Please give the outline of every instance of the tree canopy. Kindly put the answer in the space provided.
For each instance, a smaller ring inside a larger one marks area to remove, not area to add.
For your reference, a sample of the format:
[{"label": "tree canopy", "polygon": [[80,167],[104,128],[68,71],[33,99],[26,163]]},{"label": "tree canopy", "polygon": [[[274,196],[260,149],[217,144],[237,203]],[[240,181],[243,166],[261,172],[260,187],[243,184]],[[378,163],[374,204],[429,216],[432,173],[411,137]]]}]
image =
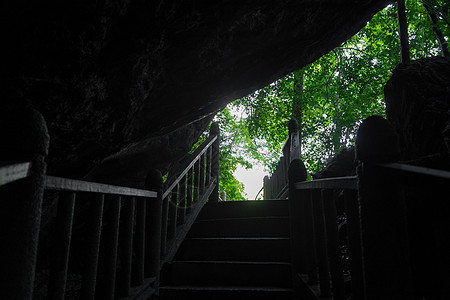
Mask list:
[{"label": "tree canopy", "polygon": [[[362,120],[370,115],[385,115],[383,89],[393,70],[400,61],[397,11],[395,5],[390,5],[374,16],[370,22],[359,32],[343,44],[304,68],[288,75],[253,93],[232,103],[215,117],[220,126],[222,136],[221,145],[221,188],[226,190],[228,199],[243,200],[243,185],[233,178],[233,173],[239,164],[249,169],[256,160],[264,165],[268,171],[272,171],[281,154],[281,148],[287,136],[289,119],[296,117],[301,125],[302,137],[302,158],[310,173],[317,172],[325,166],[327,160],[343,148],[353,144],[356,129]],[[445,0],[411,0],[406,2],[411,59],[440,55],[450,33],[449,8]]]}]

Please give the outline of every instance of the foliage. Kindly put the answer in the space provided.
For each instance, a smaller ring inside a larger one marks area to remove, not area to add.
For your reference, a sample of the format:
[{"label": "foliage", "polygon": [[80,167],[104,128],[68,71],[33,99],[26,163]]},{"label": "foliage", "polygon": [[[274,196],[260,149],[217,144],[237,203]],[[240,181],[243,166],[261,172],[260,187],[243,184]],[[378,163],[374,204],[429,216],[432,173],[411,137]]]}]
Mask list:
[{"label": "foliage", "polygon": [[[301,125],[302,135],[302,157],[310,172],[315,172],[323,168],[329,158],[341,149],[352,144],[357,126],[366,117],[374,114],[385,115],[383,88],[400,58],[397,16],[395,6],[390,5],[375,16],[360,32],[335,49],[301,70],[303,77],[303,90],[300,98],[302,111]],[[293,114],[292,110],[294,95],[293,87],[295,74],[291,73],[268,86],[232,103],[230,109],[238,111],[243,110],[247,117],[239,120],[232,128],[234,135],[236,129],[243,130],[241,139],[232,144],[243,143],[249,149],[259,149],[239,154],[239,159],[252,158],[262,162],[269,170],[273,170],[281,153],[281,148],[287,136],[287,123]],[[422,3],[416,0],[407,1],[411,58],[414,59],[439,54],[439,45],[434,34],[432,24]],[[449,36],[449,27],[445,19],[448,14],[448,9],[443,0],[435,1],[430,4],[441,18],[439,25],[445,37]],[[233,155],[231,150],[227,155]]]},{"label": "foliage", "polygon": [[[302,145],[302,158],[310,173],[317,172],[324,167],[328,159],[344,147],[352,145],[357,127],[364,118],[372,114],[385,115],[383,89],[393,70],[400,61],[400,49],[396,6],[390,5],[376,14],[368,24],[354,36],[335,49],[301,70],[290,74],[255,92],[232,103],[215,116],[221,130],[220,153],[220,190],[226,190],[228,200],[245,200],[244,185],[234,178],[233,174],[239,164],[247,168],[252,167],[251,161],[260,161],[270,173],[276,165],[281,154],[281,150],[288,133],[287,123],[294,114],[293,107],[301,107],[301,117]],[[416,59],[440,54],[439,44],[433,31],[433,25],[422,2],[426,2],[439,19],[436,25],[447,39],[450,34],[449,11],[448,0],[410,0],[406,2],[411,59]],[[294,90],[294,81],[302,79],[301,91]]]},{"label": "foliage", "polygon": [[243,157],[251,150],[247,148],[243,149],[235,145],[242,145],[251,144],[249,134],[247,133],[248,129],[243,123],[237,122],[237,118],[231,113],[229,108],[226,108],[218,113],[215,118],[219,125],[221,135],[220,138],[220,187],[220,191],[226,190],[227,200],[245,200],[244,185],[236,179],[233,174],[236,170],[239,164],[247,168],[251,168],[252,166],[250,162]]}]

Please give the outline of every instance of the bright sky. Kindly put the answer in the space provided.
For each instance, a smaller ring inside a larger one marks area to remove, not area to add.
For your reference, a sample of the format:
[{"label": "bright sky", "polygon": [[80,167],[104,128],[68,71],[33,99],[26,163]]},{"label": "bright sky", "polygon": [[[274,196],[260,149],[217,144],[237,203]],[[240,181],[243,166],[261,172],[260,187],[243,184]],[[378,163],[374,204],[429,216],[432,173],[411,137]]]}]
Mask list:
[{"label": "bright sky", "polygon": [[[253,168],[247,170],[239,165],[237,169],[234,173],[235,178],[239,181],[243,183],[245,187],[243,191],[247,194],[246,198],[250,200],[254,200],[256,196],[259,191],[263,186],[263,180],[264,176],[269,174],[264,172],[264,170],[262,166],[253,163]],[[262,191],[261,193],[261,199],[262,197]]]}]

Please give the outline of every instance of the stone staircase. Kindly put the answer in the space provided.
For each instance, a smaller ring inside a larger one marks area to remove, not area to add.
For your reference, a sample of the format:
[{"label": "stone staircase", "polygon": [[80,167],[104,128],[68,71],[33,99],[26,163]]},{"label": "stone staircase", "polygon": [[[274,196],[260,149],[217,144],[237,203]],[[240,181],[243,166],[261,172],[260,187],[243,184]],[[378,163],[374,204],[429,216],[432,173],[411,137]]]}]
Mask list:
[{"label": "stone staircase", "polygon": [[288,205],[287,200],[266,200],[262,201],[241,201],[206,203],[177,253],[173,261],[164,266],[161,276],[160,298],[164,300],[171,299],[234,299],[309,299],[300,295],[298,289],[294,289],[290,259],[290,251]]}]

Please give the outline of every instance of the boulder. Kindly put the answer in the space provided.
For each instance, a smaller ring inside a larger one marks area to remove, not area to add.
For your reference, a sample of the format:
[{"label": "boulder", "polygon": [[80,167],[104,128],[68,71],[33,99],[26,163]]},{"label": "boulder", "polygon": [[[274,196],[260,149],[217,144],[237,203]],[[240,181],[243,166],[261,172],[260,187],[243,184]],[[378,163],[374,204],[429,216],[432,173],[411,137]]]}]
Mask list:
[{"label": "boulder", "polygon": [[448,129],[450,125],[450,58],[438,57],[430,57],[399,64],[384,88],[387,118],[394,127],[399,137],[402,160],[416,160],[423,157],[437,154],[447,156],[450,150],[448,141],[449,137]]}]

